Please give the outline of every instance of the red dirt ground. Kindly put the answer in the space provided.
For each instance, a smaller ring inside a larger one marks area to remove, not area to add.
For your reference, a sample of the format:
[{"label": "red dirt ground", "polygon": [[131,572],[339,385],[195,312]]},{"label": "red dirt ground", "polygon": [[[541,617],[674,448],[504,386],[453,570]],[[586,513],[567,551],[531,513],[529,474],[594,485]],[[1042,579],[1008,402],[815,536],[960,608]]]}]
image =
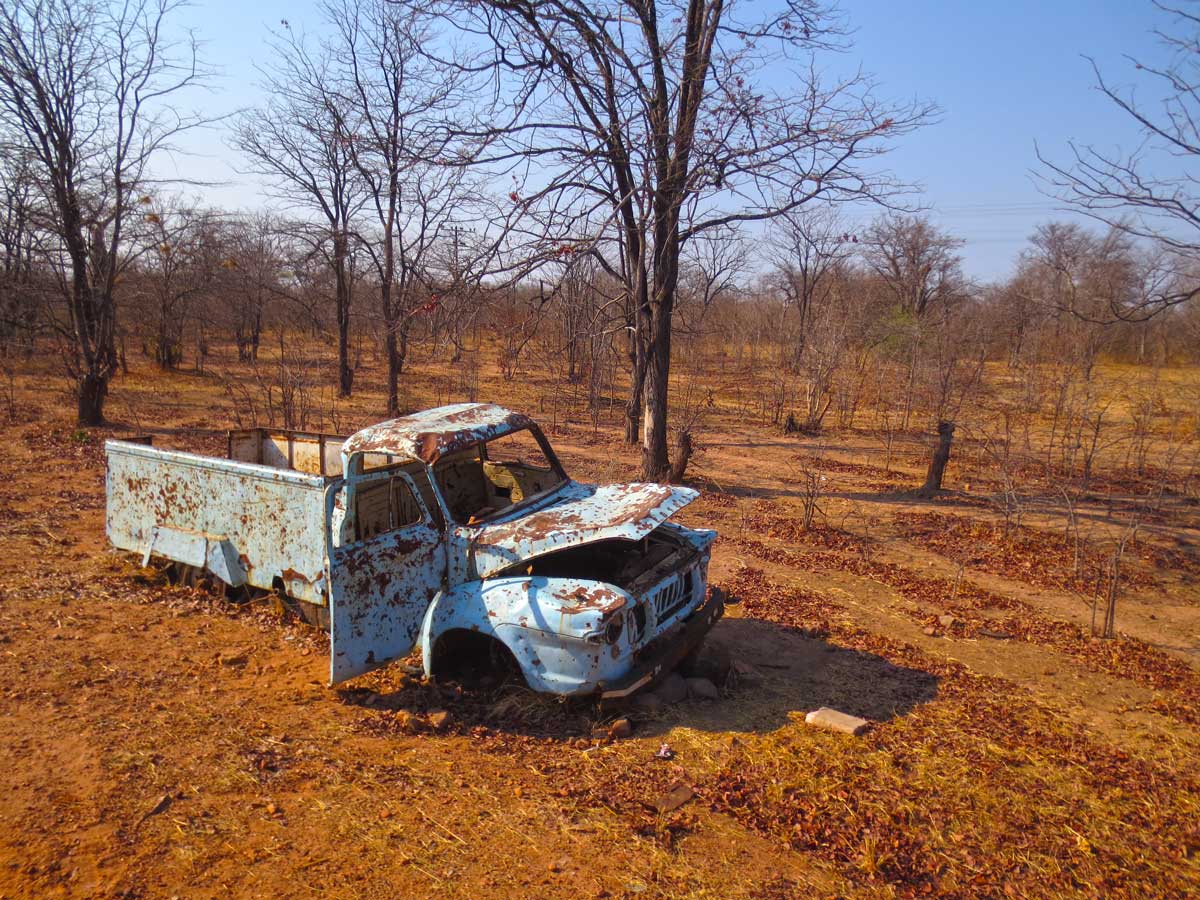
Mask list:
[{"label": "red dirt ground", "polygon": [[[47,371],[34,368],[20,377],[21,396],[0,463],[0,824],[0,897],[816,897],[1181,897],[1200,893],[1200,606],[1196,581],[1196,512],[1180,497],[1143,536],[1112,642],[1089,638],[1090,599],[1070,577],[1060,518],[1047,507],[1004,540],[984,495],[956,490],[933,502],[902,493],[920,481],[924,447],[909,439],[888,473],[871,435],[831,435],[817,444],[717,419],[706,431],[694,475],[706,492],[680,519],[721,531],[711,575],[735,601],[711,640],[756,671],[711,703],[689,702],[636,722],[631,740],[593,740],[593,729],[618,713],[511,692],[489,695],[419,682],[396,666],[330,690],[322,634],[278,616],[265,601],[235,608],[197,589],[175,587],[108,550],[104,537],[102,438],[156,429],[156,443],[217,452],[233,419],[216,381],[138,371],[114,385],[113,428],[81,433],[69,422],[69,404],[46,388]],[[610,428],[562,413],[553,441],[577,478],[627,479],[636,461]],[[875,726],[861,739],[806,728],[802,714],[824,704],[867,717]],[[798,528],[804,467],[829,475],[817,528]],[[379,394],[369,386],[343,417],[368,423]],[[434,403],[437,371],[417,369],[411,395]],[[675,810],[655,809],[670,791],[692,795]],[[483,384],[488,397],[512,396],[511,384]],[[1102,520],[1108,507],[1100,501],[1079,511]],[[654,757],[663,742],[676,752],[669,762]],[[429,712],[450,711],[440,731]]]}]

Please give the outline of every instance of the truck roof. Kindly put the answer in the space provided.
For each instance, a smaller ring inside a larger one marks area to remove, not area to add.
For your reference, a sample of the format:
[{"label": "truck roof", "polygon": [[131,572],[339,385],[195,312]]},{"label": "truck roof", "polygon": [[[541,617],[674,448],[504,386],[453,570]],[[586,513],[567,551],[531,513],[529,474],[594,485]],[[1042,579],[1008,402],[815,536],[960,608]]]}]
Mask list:
[{"label": "truck roof", "polygon": [[364,428],[347,439],[341,451],[346,455],[362,452],[387,454],[394,457],[418,459],[432,465],[440,457],[480,442],[534,425],[533,420],[524,415],[491,403],[461,403],[434,408],[383,422]]}]

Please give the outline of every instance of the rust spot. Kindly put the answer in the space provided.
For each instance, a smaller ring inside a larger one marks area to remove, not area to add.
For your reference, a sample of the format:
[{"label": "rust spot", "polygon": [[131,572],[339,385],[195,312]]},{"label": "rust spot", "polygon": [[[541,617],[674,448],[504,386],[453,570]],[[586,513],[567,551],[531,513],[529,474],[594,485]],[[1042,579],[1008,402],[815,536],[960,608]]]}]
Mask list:
[{"label": "rust spot", "polygon": [[626,597],[603,584],[597,584],[590,586],[581,586],[563,597],[560,607],[561,613],[569,615],[584,612],[598,612],[605,615],[621,608],[626,604]]},{"label": "rust spot", "polygon": [[427,432],[418,435],[417,440],[419,445],[418,454],[419,458],[428,464],[432,465],[441,457],[441,451],[438,445],[439,441],[439,434],[431,432]]}]

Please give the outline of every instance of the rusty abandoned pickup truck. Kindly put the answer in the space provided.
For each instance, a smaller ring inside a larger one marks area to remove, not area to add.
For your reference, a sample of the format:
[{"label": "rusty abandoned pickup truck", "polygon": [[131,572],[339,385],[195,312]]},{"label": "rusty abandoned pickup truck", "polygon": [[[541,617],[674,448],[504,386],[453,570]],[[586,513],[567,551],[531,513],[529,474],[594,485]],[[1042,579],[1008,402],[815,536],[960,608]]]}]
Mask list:
[{"label": "rusty abandoned pickup truck", "polygon": [[569,479],[545,437],[532,419],[492,404],[460,404],[433,409],[365,428],[349,438],[261,429],[230,432],[227,460],[115,440],[107,443],[107,537],[118,548],[161,559],[232,586],[275,591],[330,633],[332,684],[408,655],[419,644],[427,675],[494,664],[515,668],[533,690],[564,695],[623,696],[654,680],[698,646],[724,609],[720,597],[707,591],[707,568],[715,532],[682,527],[668,519],[698,495],[691,489],[653,484],[589,485]]}]

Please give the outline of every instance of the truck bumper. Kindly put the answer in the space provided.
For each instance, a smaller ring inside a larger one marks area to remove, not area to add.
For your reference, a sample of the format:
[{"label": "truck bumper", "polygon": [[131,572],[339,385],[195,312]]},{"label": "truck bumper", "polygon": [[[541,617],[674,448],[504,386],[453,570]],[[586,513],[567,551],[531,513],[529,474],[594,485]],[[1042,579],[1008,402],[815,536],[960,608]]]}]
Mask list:
[{"label": "truck bumper", "polygon": [[703,604],[685,620],[675,624],[640,650],[631,669],[619,679],[599,682],[598,692],[600,699],[617,699],[625,697],[651,684],[674,669],[686,656],[698,647],[724,612],[723,592],[713,588]]}]

